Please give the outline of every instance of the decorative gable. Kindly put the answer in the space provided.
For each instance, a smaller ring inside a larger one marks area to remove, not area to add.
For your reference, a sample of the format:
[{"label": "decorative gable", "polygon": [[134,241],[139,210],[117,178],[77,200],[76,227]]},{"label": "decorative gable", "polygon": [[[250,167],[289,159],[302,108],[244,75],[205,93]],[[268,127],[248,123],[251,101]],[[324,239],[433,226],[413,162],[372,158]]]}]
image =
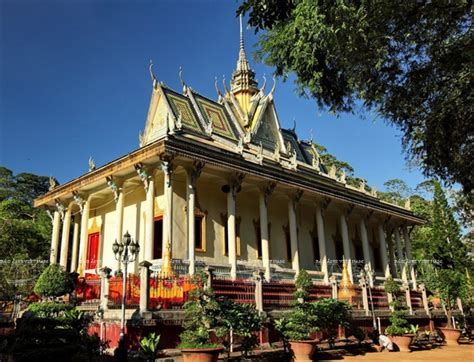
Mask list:
[{"label": "decorative gable", "polygon": [[192,109],[189,99],[170,90],[166,89],[164,92],[172,110],[175,118],[180,120],[184,128],[198,133],[204,133]]},{"label": "decorative gable", "polygon": [[150,143],[166,135],[167,129],[167,120],[169,116],[169,109],[166,104],[164,97],[162,88],[159,86],[154,88],[152,94],[144,132],[140,134],[140,147]]},{"label": "decorative gable", "polygon": [[214,102],[210,101],[199,95],[194,95],[197,105],[207,124],[212,123],[212,132],[218,135],[232,140],[237,141],[238,138],[233,128],[229,117],[223,106]]},{"label": "decorative gable", "polygon": [[279,124],[274,107],[272,102],[268,101],[268,99],[263,99],[256,108],[252,122],[252,137],[251,141],[253,144],[262,145],[266,150],[274,151],[277,147],[284,150],[285,148],[283,144],[283,138],[281,134]]}]

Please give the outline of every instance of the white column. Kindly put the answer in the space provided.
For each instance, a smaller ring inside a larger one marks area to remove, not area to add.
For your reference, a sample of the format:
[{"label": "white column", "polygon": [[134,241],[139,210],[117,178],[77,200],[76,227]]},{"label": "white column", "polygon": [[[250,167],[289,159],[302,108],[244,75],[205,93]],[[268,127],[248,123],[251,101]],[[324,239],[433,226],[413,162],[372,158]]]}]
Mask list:
[{"label": "white column", "polygon": [[390,277],[390,271],[388,259],[387,254],[387,244],[386,242],[384,229],[382,224],[380,222],[378,225],[379,248],[380,252],[380,256],[382,264],[382,268],[384,273],[384,275],[386,278]]},{"label": "white column", "polygon": [[260,223],[261,245],[263,266],[265,271],[265,278],[268,282],[271,278],[270,267],[269,239],[268,230],[268,216],[267,203],[265,199],[264,191],[261,190],[259,196],[259,203]]},{"label": "white column", "polygon": [[65,213],[63,223],[61,243],[60,261],[60,265],[66,270],[67,266],[68,253],[69,245],[70,227],[71,221],[71,206],[70,204]]},{"label": "white column", "polygon": [[366,222],[364,218],[360,218],[360,225],[362,244],[365,267],[369,271],[368,276],[369,274],[369,280],[368,280],[370,287],[373,287],[373,281],[372,268],[370,254],[370,248],[369,244],[367,231]]},{"label": "white column", "polygon": [[162,161],[161,165],[164,173],[164,185],[165,207],[163,218],[163,234],[162,255],[163,258],[169,243],[170,249],[172,252],[172,223],[173,205],[172,201],[173,197],[173,192],[171,175],[172,169],[172,165],[170,161]]},{"label": "white column", "polygon": [[[115,222],[116,220],[115,239],[118,243],[122,240],[123,236],[123,226],[124,198],[124,194],[123,189],[120,189],[116,201]],[[121,269],[119,261],[116,261],[116,269],[119,270]]]},{"label": "white column", "polygon": [[187,209],[187,223],[188,231],[187,235],[188,241],[188,248],[189,270],[189,274],[194,276],[195,270],[195,216],[194,212],[195,208],[195,186],[192,179],[192,170],[187,170],[186,187]]},{"label": "white column", "polygon": [[54,264],[57,263],[58,246],[59,242],[60,222],[60,215],[58,211],[54,211],[53,218],[52,238],[51,239],[50,261],[50,264]]},{"label": "white column", "polygon": [[392,277],[396,277],[397,274],[395,262],[395,255],[393,243],[392,233],[386,226],[387,230],[387,240],[389,256],[390,274]]},{"label": "white column", "polygon": [[403,281],[407,281],[408,280],[406,271],[404,254],[400,236],[399,228],[395,226],[394,233],[397,251],[397,255],[398,261],[397,263],[400,274]]},{"label": "white column", "polygon": [[144,252],[143,257],[145,261],[149,261],[153,259],[154,245],[154,208],[155,194],[155,190],[154,173],[148,180],[146,192],[145,209],[145,229]]},{"label": "white column", "polygon": [[324,223],[321,206],[318,204],[316,204],[316,219],[317,227],[318,241],[320,257],[321,267],[321,271],[324,275],[324,282],[329,283],[328,267],[327,262],[326,244],[325,237],[325,232]]},{"label": "white column", "polygon": [[88,199],[84,202],[82,215],[81,216],[81,226],[79,250],[79,271],[81,275],[82,275],[86,265],[86,250],[88,239],[88,225],[90,209],[90,198],[86,198]]},{"label": "white column", "polygon": [[409,265],[410,277],[411,277],[412,285],[413,290],[417,290],[417,284],[415,270],[413,258],[412,254],[410,237],[406,226],[405,225],[402,229],[405,245],[406,253]]},{"label": "white column", "polygon": [[295,274],[298,274],[300,270],[300,265],[297,234],[296,207],[296,200],[292,197],[290,197],[288,203],[289,228],[290,236],[290,241],[292,256],[292,268],[295,272]]},{"label": "white column", "polygon": [[346,216],[343,212],[340,216],[341,235],[342,237],[343,245],[344,257],[346,261],[350,279],[353,284],[352,261],[351,248],[348,230],[348,228]]},{"label": "white column", "polygon": [[236,247],[236,233],[235,226],[236,200],[235,191],[231,186],[231,190],[227,194],[227,222],[228,236],[228,251],[229,263],[231,267],[231,279],[235,280],[237,277]]},{"label": "white column", "polygon": [[76,272],[77,268],[78,260],[77,261],[78,254],[79,234],[80,227],[79,222],[77,216],[74,217],[73,239],[72,251],[71,260],[70,272]]}]

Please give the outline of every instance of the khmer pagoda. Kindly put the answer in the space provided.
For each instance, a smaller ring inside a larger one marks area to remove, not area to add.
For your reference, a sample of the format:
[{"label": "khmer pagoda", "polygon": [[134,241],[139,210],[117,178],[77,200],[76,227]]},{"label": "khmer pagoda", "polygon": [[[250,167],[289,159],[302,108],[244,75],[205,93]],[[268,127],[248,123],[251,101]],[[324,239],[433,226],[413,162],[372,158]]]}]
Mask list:
[{"label": "khmer pagoda", "polygon": [[[311,140],[300,140],[294,129],[282,129],[274,99],[275,85],[259,84],[246,56],[241,25],[237,63],[228,84],[215,81],[217,96],[203,95],[182,80],[182,90],[173,90],[156,78],[150,64],[151,96],[145,124],[136,150],[99,167],[90,162],[89,172],[61,185],[53,185],[48,193],[36,199],[35,206],[51,211],[53,223],[50,262],[59,264],[69,271],[78,273],[82,284],[82,294],[78,292],[77,299],[85,305],[101,304],[104,313],[109,313],[122,290],[113,286],[113,278],[120,278],[121,266],[114,256],[113,244],[127,232],[138,242],[139,251],[135,261],[129,265],[130,280],[127,301],[130,309],[138,309],[144,319],[179,320],[179,314],[166,315],[168,307],[175,312],[186,298],[186,277],[204,269],[212,271],[215,291],[240,300],[257,303],[260,309],[268,311],[285,307],[283,285],[291,285],[300,269],[306,269],[314,280],[314,296],[338,296],[337,289],[342,279],[354,305],[369,317],[368,287],[376,309],[389,309],[382,285],[386,277],[400,278],[411,297],[411,310],[426,310],[411,260],[410,232],[413,227],[424,222],[409,209],[381,201],[373,191],[348,185],[344,174],[324,164]],[[263,283],[263,288],[248,289],[257,283]],[[110,278],[107,283],[99,282],[105,275]],[[255,299],[257,289],[261,295]]]}]

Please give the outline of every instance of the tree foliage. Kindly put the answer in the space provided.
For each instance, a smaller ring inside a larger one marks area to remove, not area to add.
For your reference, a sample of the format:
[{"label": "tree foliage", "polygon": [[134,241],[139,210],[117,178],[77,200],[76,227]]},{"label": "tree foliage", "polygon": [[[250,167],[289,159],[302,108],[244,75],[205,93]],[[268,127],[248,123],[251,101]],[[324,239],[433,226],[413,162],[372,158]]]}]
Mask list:
[{"label": "tree foliage", "polygon": [[46,260],[49,254],[51,229],[51,221],[45,210],[37,209],[32,206],[33,200],[48,190],[48,177],[38,176],[28,173],[21,173],[14,175],[12,171],[4,167],[0,167],[0,296],[7,299],[19,295],[25,295],[30,294],[34,284],[34,280],[43,268],[41,261]]},{"label": "tree foliage", "polygon": [[57,264],[51,264],[43,271],[36,282],[34,289],[35,293],[44,297],[58,297],[70,293],[74,288],[74,282],[72,277],[70,274],[63,270],[61,266]]},{"label": "tree foliage", "polygon": [[439,1],[410,1],[406,2],[380,1],[245,0],[236,12],[249,14],[249,24],[257,30],[265,30],[261,37],[257,58],[274,67],[276,75],[285,77],[291,72],[295,74],[298,93],[317,99],[319,106],[335,112],[352,112],[358,109],[359,99],[365,109],[374,110],[389,122],[399,127],[403,133],[403,145],[409,158],[421,165],[427,176],[437,175],[445,181],[462,183],[466,194],[474,187],[474,167],[472,70],[474,66],[474,53],[472,23],[472,0]]}]

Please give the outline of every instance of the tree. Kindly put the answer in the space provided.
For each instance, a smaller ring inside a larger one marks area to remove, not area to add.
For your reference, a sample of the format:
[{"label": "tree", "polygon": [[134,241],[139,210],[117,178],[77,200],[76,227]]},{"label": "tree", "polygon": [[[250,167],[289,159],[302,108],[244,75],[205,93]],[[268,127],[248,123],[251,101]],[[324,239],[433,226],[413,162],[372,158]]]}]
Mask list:
[{"label": "tree", "polygon": [[72,276],[68,273],[64,271],[60,265],[56,264],[51,264],[41,274],[36,282],[34,289],[35,293],[44,297],[57,297],[62,296],[71,292],[74,288],[74,282]]},{"label": "tree", "polygon": [[402,142],[408,158],[420,165],[427,176],[435,175],[448,182],[459,182],[467,194],[474,188],[474,166],[472,69],[474,68],[472,20],[472,0],[439,1],[410,1],[406,2],[378,1],[245,0],[238,10],[239,14],[249,13],[249,25],[264,31],[258,44],[257,58],[274,67],[276,75],[286,77],[291,72],[296,75],[296,84],[300,95],[315,98],[319,106],[335,112],[352,112],[362,107],[376,112],[389,122],[399,127],[403,133]]}]

